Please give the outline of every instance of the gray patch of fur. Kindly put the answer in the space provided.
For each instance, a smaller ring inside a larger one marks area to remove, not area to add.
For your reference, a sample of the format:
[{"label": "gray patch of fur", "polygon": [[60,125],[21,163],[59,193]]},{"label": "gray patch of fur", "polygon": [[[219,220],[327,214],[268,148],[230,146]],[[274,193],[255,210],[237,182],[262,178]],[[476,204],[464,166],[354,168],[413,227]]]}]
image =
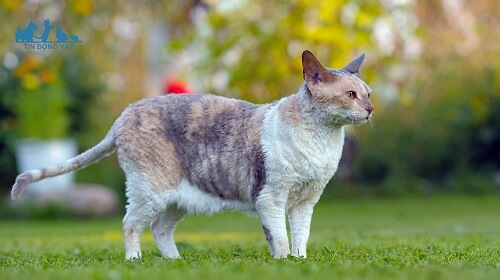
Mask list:
[{"label": "gray patch of fur", "polygon": [[270,248],[273,253],[274,251],[274,249],[272,245],[273,243],[273,238],[271,234],[269,229],[265,226],[264,225],[262,226],[265,236],[266,240],[271,248]]},{"label": "gray patch of fur", "polygon": [[[184,174],[191,184],[199,187],[202,191],[224,199],[233,200],[255,200],[265,183],[265,177],[264,155],[260,145],[260,141],[252,141],[250,133],[259,133],[254,129],[260,129],[260,124],[252,120],[260,106],[242,100],[230,100],[215,96],[197,95],[180,95],[172,97],[175,106],[164,105],[160,107],[160,114],[165,126],[160,128],[162,136],[168,141],[173,143],[178,158]],[[201,114],[204,118],[197,120],[197,130],[188,134],[186,129],[189,124],[189,118],[191,114]],[[234,107],[220,108],[219,113],[215,115],[210,114],[212,106],[224,106],[228,102],[234,102]],[[193,112],[194,105],[201,105],[201,111]],[[251,186],[251,190],[247,190],[245,186]]]}]

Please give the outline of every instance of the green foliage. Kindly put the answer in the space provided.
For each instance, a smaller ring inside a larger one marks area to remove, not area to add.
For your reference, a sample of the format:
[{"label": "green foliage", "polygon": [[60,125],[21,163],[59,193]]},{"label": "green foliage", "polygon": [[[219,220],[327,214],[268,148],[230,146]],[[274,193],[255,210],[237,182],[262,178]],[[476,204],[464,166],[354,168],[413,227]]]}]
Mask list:
[{"label": "green foliage", "polygon": [[[477,63],[477,57],[458,59],[454,57],[443,57],[427,61],[423,61],[410,86],[415,97],[412,103],[406,104],[397,101],[377,109],[374,121],[374,131],[361,130],[360,152],[356,161],[357,179],[366,184],[371,184],[380,189],[393,185],[404,193],[427,192],[437,189],[441,191],[453,191],[478,194],[493,192],[500,190],[493,181],[493,172],[500,169],[500,118],[497,112],[500,101],[500,72],[496,66],[500,61],[490,60],[490,68]],[[409,182],[416,178],[416,184],[410,184],[396,178],[405,178]]]},{"label": "green foliage", "polygon": [[308,259],[289,258],[275,261],[270,255],[258,220],[235,213],[225,213],[211,217],[201,216],[188,217],[180,223],[176,236],[183,259],[177,260],[162,260],[149,231],[145,232],[142,239],[144,251],[144,259],[133,261],[124,261],[120,220],[36,221],[0,221],[0,279],[27,279],[35,277],[39,279],[130,279],[145,278],[202,279],[333,279],[497,279],[500,275],[499,249],[500,225],[497,212],[500,201],[498,197],[471,198],[453,197],[428,199],[378,200],[322,202],[315,209],[311,233]]},{"label": "green foliage", "polygon": [[[296,91],[302,81],[301,54],[304,49],[311,49],[328,66],[342,67],[361,52],[370,49],[372,32],[375,21],[384,13],[384,8],[376,1],[363,1],[359,4],[347,0],[337,1],[260,1],[248,1],[229,11],[216,7],[208,13],[207,20],[199,24],[190,35],[183,33],[172,40],[169,47],[171,60],[175,64],[177,51],[188,51],[201,54],[196,68],[187,71],[195,71],[205,79],[204,89],[225,96],[239,97],[257,103],[273,101]],[[372,69],[364,67],[364,75],[370,80],[374,73]],[[193,74],[177,68],[176,75],[190,76]],[[354,9],[352,18],[347,16],[350,8]]]},{"label": "green foliage", "polygon": [[21,137],[25,137],[41,139],[54,139],[67,137],[69,123],[69,119],[67,113],[67,108],[68,102],[65,90],[60,81],[58,81],[49,86],[43,86],[35,89],[18,92],[19,96],[16,103],[15,112],[18,121],[17,130]]},{"label": "green foliage", "polygon": [[[83,0],[71,2],[63,9],[57,23],[77,34],[85,34],[97,44],[91,43],[54,63],[62,84],[44,89],[59,91],[63,85],[68,116],[57,119],[61,123],[42,132],[69,125],[69,134],[76,136],[83,149],[93,146],[105,133],[113,120],[128,102],[138,99],[141,94],[130,85],[141,83],[142,73],[144,63],[141,56],[129,55],[142,50],[148,32],[138,32],[136,39],[126,38],[116,28],[120,22],[128,21],[133,26],[152,23],[170,25],[170,43],[167,49],[167,57],[176,75],[187,77],[204,91],[248,100],[259,103],[268,102],[296,91],[302,79],[300,56],[303,49],[311,49],[326,66],[340,67],[360,53],[367,52],[361,75],[374,89],[375,114],[373,131],[368,126],[354,130],[359,137],[352,182],[335,181],[331,193],[349,196],[361,196],[375,194],[390,196],[425,193],[437,190],[480,194],[498,191],[498,183],[492,181],[492,173],[499,171],[500,153],[500,114],[495,113],[499,105],[499,66],[495,25],[489,19],[495,6],[494,1],[485,1],[482,15],[474,2],[465,3],[464,9],[474,16],[472,32],[480,39],[480,53],[453,55],[453,42],[461,42],[462,26],[454,27],[441,6],[432,1],[392,1],[369,0],[267,1],[209,1],[206,17],[194,13],[193,7],[204,1],[172,1],[148,3],[121,0],[117,2]],[[13,160],[13,142],[17,135],[18,116],[14,111],[20,94],[15,90],[33,84],[33,76],[16,77],[0,64],[0,184],[9,189],[16,172]],[[13,49],[12,31],[25,22],[18,22],[20,18],[42,19],[44,10],[51,10],[59,4],[50,1],[33,4],[27,10],[19,1],[2,1],[0,15],[6,25],[0,31],[6,43],[0,45],[0,54]],[[77,180],[101,182],[123,191],[123,174],[113,158],[77,173]],[[113,77],[123,77],[128,83],[123,92],[99,99],[101,73]],[[374,30],[380,22],[388,22],[395,38],[394,50],[387,53],[374,41]],[[421,34],[422,57],[415,61],[405,58],[405,37]],[[395,86],[401,94],[392,101],[383,99],[385,87]],[[175,67],[180,53],[197,64],[193,67]],[[392,65],[405,70],[394,78]],[[408,22],[396,27],[408,11]],[[420,26],[408,28],[409,21]],[[32,103],[33,110],[43,108]],[[133,64],[138,67],[120,67]]]},{"label": "green foliage", "polygon": [[[500,103],[499,63],[496,52],[472,53],[466,56],[433,52],[435,42],[420,41],[425,48],[419,61],[409,60],[402,53],[406,52],[401,45],[389,56],[377,53],[373,38],[375,25],[381,20],[391,20],[395,13],[394,6],[377,1],[330,1],[252,1],[231,9],[215,8],[209,12],[205,21],[201,20],[191,34],[182,33],[172,41],[169,50],[173,63],[177,59],[176,52],[197,53],[199,60],[194,69],[180,70],[178,74],[188,76],[195,72],[205,79],[203,88],[218,94],[238,97],[259,103],[271,101],[294,92],[302,80],[300,58],[303,49],[312,49],[327,66],[339,67],[360,52],[369,52],[367,63],[363,66],[362,77],[373,86],[375,107],[374,132],[369,127],[358,129],[360,137],[355,163],[352,169],[354,181],[333,181],[332,193],[350,196],[373,194],[393,196],[433,192],[459,192],[480,194],[498,191],[499,187],[494,183],[492,174],[500,169],[500,115],[495,113]],[[394,100],[384,99],[384,90],[390,87],[395,85],[399,94]],[[393,66],[403,70],[399,78],[389,77]],[[476,182],[469,180],[465,183],[459,179],[471,174]],[[425,34],[425,30],[409,30],[406,25],[405,32]],[[404,11],[411,10],[410,6],[398,6]],[[419,18],[427,20],[427,16],[416,13]],[[432,3],[420,4],[427,7]]]},{"label": "green foliage", "polygon": [[0,212],[0,216],[5,219],[29,219],[44,220],[67,219],[78,216],[73,213],[68,205],[64,205],[60,203],[48,203],[42,204],[31,201],[26,201],[18,204],[14,206],[9,203],[4,204]]},{"label": "green foliage", "polygon": [[53,63],[54,61],[49,59],[45,59],[31,54],[25,55],[18,55],[10,52],[11,59],[19,59],[19,64],[13,69],[7,69],[4,65],[0,70],[4,78],[0,86],[0,91],[2,91],[1,108],[2,126],[6,132],[12,131],[16,136],[43,139],[61,138],[67,136],[69,121],[66,111],[68,106],[68,102],[66,90],[64,82],[59,77],[57,69]]},{"label": "green foliage", "polygon": [[[10,54],[18,57],[20,62],[18,66],[13,69],[7,69],[4,65],[0,66],[0,74],[6,78],[0,83],[0,143],[0,186],[6,192],[10,189],[17,173],[14,156],[15,142],[22,137],[45,139],[76,137],[79,143],[87,145],[87,141],[96,144],[100,137],[91,134],[98,125],[94,125],[91,110],[96,108],[95,103],[103,89],[102,85],[93,66],[81,53],[75,51],[67,55],[42,58],[31,54]],[[102,118],[99,123],[103,122]]]},{"label": "green foliage", "polygon": [[68,110],[68,114],[70,118],[70,125],[69,130],[72,135],[79,135],[88,133],[92,130],[91,113],[91,108],[95,107],[99,97],[104,90],[104,86],[100,80],[96,67],[87,58],[88,53],[77,52],[73,52],[64,56],[60,66],[61,70],[61,77],[65,82],[65,87],[68,93],[66,98],[69,98]]}]

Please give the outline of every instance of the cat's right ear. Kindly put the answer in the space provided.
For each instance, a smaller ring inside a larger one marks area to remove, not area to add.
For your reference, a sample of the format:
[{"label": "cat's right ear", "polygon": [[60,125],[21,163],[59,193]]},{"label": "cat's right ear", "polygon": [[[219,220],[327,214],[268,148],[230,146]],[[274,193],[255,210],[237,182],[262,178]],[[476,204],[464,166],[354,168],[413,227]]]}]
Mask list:
[{"label": "cat's right ear", "polygon": [[309,50],[305,50],[302,54],[303,77],[307,83],[316,84],[320,82],[324,82],[325,77],[325,71],[327,71],[321,63],[317,59]]}]

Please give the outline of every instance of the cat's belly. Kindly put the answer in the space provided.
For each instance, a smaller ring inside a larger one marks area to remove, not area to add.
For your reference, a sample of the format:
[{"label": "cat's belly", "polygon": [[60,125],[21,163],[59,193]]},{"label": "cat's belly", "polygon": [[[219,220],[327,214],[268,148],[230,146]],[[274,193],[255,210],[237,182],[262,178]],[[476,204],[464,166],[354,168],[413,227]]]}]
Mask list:
[{"label": "cat's belly", "polygon": [[191,185],[185,178],[174,191],[168,195],[167,204],[175,204],[180,208],[185,209],[190,214],[212,214],[226,210],[233,211],[239,211],[252,216],[256,214],[254,203],[247,201],[243,201],[223,199],[207,193],[199,189],[199,187]]}]

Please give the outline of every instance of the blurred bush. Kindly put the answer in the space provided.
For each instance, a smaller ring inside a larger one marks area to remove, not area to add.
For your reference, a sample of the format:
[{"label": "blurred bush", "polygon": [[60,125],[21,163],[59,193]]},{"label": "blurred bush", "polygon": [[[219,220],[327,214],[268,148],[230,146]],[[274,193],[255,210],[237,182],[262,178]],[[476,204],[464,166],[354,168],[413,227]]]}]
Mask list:
[{"label": "blurred bush", "polygon": [[373,131],[361,130],[358,151],[354,165],[357,182],[366,185],[369,192],[387,195],[437,192],[455,192],[471,194],[479,194],[499,192],[498,182],[494,182],[494,175],[500,170],[500,116],[497,111],[500,105],[500,71],[498,59],[491,58],[488,63],[478,63],[483,54],[478,53],[467,57],[450,56],[423,60],[415,67],[415,74],[408,86],[414,97],[410,102],[402,100],[386,104],[377,110],[381,113],[375,115]]},{"label": "blurred bush", "polygon": [[[0,32],[7,43],[0,45],[0,53],[13,49],[12,31],[20,25],[19,18],[44,20],[46,10],[60,14],[58,23],[93,41],[68,56],[55,58],[54,65],[65,91],[69,127],[66,133],[76,136],[82,151],[93,146],[103,137],[113,121],[127,104],[144,96],[147,45],[156,40],[147,37],[152,25],[164,27],[170,41],[165,53],[166,62],[177,77],[184,77],[197,89],[225,96],[241,98],[258,103],[268,102],[295,92],[302,80],[300,54],[305,49],[311,49],[326,66],[340,67],[363,51],[368,54],[361,75],[374,89],[375,116],[372,130],[369,125],[353,129],[357,137],[347,130],[355,142],[349,160],[348,175],[335,177],[326,193],[346,196],[380,195],[393,196],[433,192],[488,193],[498,190],[498,183],[491,178],[499,177],[500,151],[499,147],[500,115],[494,112],[499,105],[500,62],[498,55],[499,30],[498,17],[499,2],[491,0],[479,1],[385,1],[379,0],[299,1],[224,1],[202,0],[151,2],[120,0],[116,2],[87,0],[73,2],[64,9],[54,9],[58,2],[27,2],[23,5],[8,1],[0,2],[0,16],[6,24]],[[19,96],[14,90],[22,86],[22,80],[14,79],[3,64],[0,73],[0,191],[8,192],[16,174],[12,151],[19,120],[14,109]],[[77,180],[107,184],[123,194],[123,176],[113,155],[77,173]],[[106,95],[99,95],[101,88],[106,88]]]},{"label": "blurred bush", "polygon": [[[5,93],[2,98],[11,110],[16,120],[16,132],[20,137],[24,137],[42,139],[51,139],[68,137],[69,119],[67,114],[68,104],[68,95],[59,75],[58,71],[54,69],[58,64],[52,59],[44,59],[39,56],[31,54],[19,55],[20,63],[11,73],[7,72],[10,77],[16,85],[5,89]],[[16,54],[10,53],[11,57]]]},{"label": "blurred bush", "polygon": [[[192,67],[175,67],[175,74],[187,77],[200,77],[195,82],[202,85],[203,91],[225,96],[240,98],[257,103],[271,102],[279,98],[296,92],[302,81],[301,53],[306,49],[311,49],[326,66],[340,68],[363,52],[370,51],[377,53],[376,49],[370,47],[374,44],[372,35],[378,22],[385,19],[390,8],[404,13],[405,7],[387,7],[375,1],[363,1],[359,3],[347,0],[331,1],[268,1],[258,0],[224,5],[213,5],[206,10],[197,7],[192,14],[192,28],[182,28],[180,33],[176,25],[171,28],[171,40],[167,47],[169,63],[176,65],[184,57],[188,56]],[[363,67],[364,79],[373,80],[375,73],[375,67]],[[379,63],[393,64],[399,54],[381,57]],[[377,62],[370,58],[365,64]]]},{"label": "blurred bush", "polygon": [[[16,56],[19,60],[19,65],[13,68],[8,68],[0,64],[0,72],[5,78],[0,85],[0,166],[0,192],[5,193],[9,192],[17,174],[14,153],[16,139],[27,136],[40,138],[55,137],[71,137],[76,138],[82,151],[96,144],[109,128],[113,117],[107,112],[100,96],[104,88],[99,76],[91,62],[78,52],[72,52],[62,56],[56,56],[44,58],[18,53],[9,53],[10,56]],[[77,181],[105,183],[109,186],[123,189],[123,179],[117,163],[108,161],[103,164],[99,165],[99,170],[92,170],[77,173]],[[37,60],[36,66],[25,68],[29,61]],[[49,83],[44,82],[48,75],[52,77],[53,81]]]},{"label": "blurred bush", "polygon": [[[469,26],[455,22],[456,17],[485,13],[486,6],[496,6],[491,2],[476,6],[470,3],[462,3],[451,10],[447,3],[425,2],[399,4],[380,1],[328,1],[308,1],[276,2],[254,1],[227,10],[214,6],[206,15],[199,17],[200,12],[193,14],[193,29],[181,28],[182,32],[172,32],[172,40],[168,49],[171,63],[175,63],[184,54],[188,53],[195,66],[178,70],[198,73],[202,77],[203,88],[221,95],[241,98],[259,103],[268,102],[295,92],[301,81],[300,53],[305,49],[312,49],[327,66],[339,67],[360,52],[368,52],[368,59],[362,69],[361,75],[374,89],[375,115],[373,129],[368,126],[353,130],[359,136],[354,146],[353,162],[349,157],[344,160],[352,163],[348,176],[336,176],[329,189],[332,194],[347,196],[373,195],[396,196],[409,194],[434,192],[489,193],[497,190],[493,177],[500,168],[499,149],[495,149],[500,137],[499,122],[495,109],[499,101],[499,86],[498,60],[494,47],[490,51],[475,49],[475,38],[482,34],[467,33]],[[453,49],[453,39],[459,44],[461,36],[468,36],[467,47]],[[488,35],[492,21],[477,22]],[[434,36],[437,30],[447,41],[442,43]]]}]

